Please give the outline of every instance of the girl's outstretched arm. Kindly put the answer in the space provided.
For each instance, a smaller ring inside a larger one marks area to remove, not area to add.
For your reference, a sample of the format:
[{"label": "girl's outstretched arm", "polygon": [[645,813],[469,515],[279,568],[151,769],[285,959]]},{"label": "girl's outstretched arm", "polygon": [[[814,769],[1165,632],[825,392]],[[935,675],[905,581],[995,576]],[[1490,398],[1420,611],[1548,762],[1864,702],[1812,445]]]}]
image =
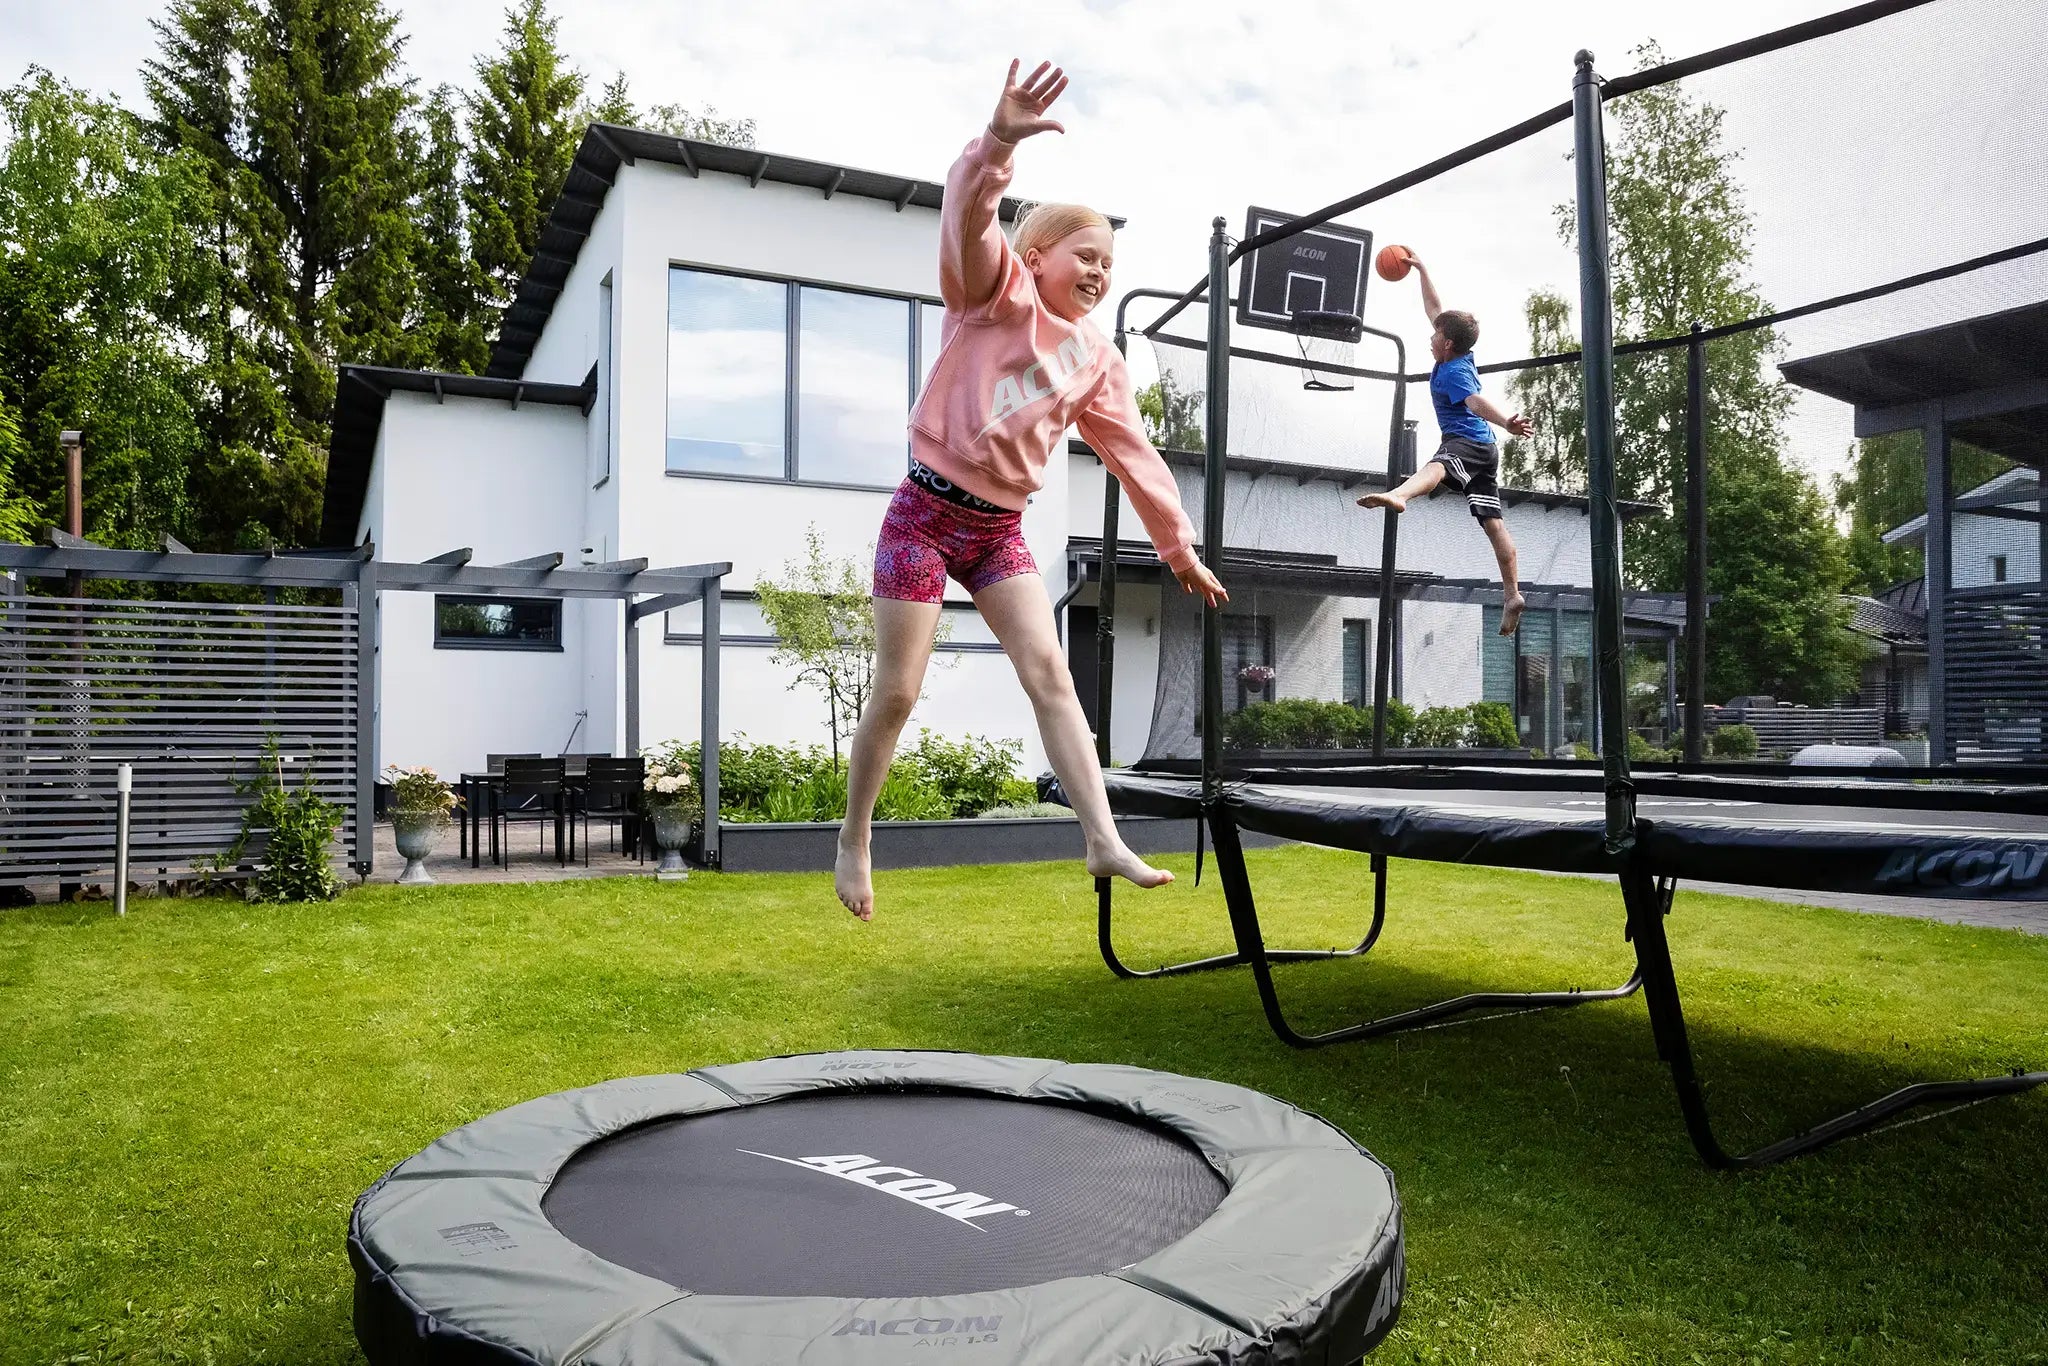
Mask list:
[{"label": "girl's outstretched arm", "polygon": [[1001,197],[1011,178],[1011,160],[1016,142],[1044,131],[1064,132],[1062,125],[1043,114],[1069,83],[1061,70],[1042,62],[1021,85],[1017,79],[1019,63],[1013,60],[995,111],[984,134],[968,147],[948,176],[941,227],[941,296],[949,307],[965,313],[986,307],[1000,291],[1007,265],[1008,248],[997,220]]}]

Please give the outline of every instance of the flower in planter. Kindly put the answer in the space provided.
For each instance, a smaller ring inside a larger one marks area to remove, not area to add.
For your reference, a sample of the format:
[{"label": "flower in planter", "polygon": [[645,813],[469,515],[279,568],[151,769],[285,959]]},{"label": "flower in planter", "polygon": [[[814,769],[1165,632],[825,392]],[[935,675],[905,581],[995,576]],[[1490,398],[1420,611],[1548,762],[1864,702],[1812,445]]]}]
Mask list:
[{"label": "flower in planter", "polygon": [[1271,666],[1260,664],[1250,664],[1242,667],[1238,674],[1240,681],[1251,691],[1262,692],[1272,683],[1276,676],[1276,670]]},{"label": "flower in planter", "polygon": [[446,819],[462,804],[462,800],[431,767],[406,768],[391,764],[386,770],[386,776],[392,790],[391,810],[413,816],[432,816]]},{"label": "flower in planter", "polygon": [[645,764],[643,784],[644,801],[648,809],[681,812],[694,811],[696,802],[693,778],[680,744],[673,742],[665,746],[647,751],[643,756]]}]

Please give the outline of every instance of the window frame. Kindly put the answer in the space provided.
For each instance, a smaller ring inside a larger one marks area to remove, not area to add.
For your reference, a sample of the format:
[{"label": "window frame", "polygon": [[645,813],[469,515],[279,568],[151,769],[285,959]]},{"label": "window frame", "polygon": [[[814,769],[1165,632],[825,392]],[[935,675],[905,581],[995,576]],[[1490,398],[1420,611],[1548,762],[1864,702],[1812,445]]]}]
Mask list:
[{"label": "window frame", "polygon": [[[564,653],[563,637],[565,620],[562,597],[526,597],[514,594],[483,594],[435,593],[433,597],[433,648],[439,650],[473,650],[541,653]],[[526,640],[496,640],[484,637],[451,637],[443,635],[441,627],[441,607],[445,603],[467,605],[507,603],[545,606],[551,609],[554,622],[554,639],[551,643]]]},{"label": "window frame", "polygon": [[[1376,639],[1373,627],[1373,618],[1368,616],[1357,618],[1342,618],[1340,624],[1340,648],[1348,655],[1351,651],[1343,642],[1354,626],[1360,628],[1357,655],[1361,685],[1361,701],[1353,702],[1347,697],[1345,703],[1362,709],[1370,709],[1374,704],[1375,695],[1373,677],[1376,647]],[[1341,687],[1344,664],[1349,662],[1348,658],[1340,660],[1339,678]]]},{"label": "window frame", "polygon": [[[780,476],[720,471],[674,469],[667,465],[668,430],[665,416],[663,435],[664,474],[668,477],[886,493],[897,486],[802,477],[798,411],[801,374],[801,291],[806,288],[860,295],[904,304],[907,344],[906,413],[915,408],[927,366],[922,343],[921,308],[944,309],[943,301],[937,297],[809,277],[748,270],[671,258],[666,265],[670,277],[679,270],[780,285],[785,291],[784,325],[783,472]],[[905,474],[908,470],[910,441],[906,430],[904,441]],[[665,342],[664,379],[669,374]],[[665,338],[672,330],[665,324]]]}]

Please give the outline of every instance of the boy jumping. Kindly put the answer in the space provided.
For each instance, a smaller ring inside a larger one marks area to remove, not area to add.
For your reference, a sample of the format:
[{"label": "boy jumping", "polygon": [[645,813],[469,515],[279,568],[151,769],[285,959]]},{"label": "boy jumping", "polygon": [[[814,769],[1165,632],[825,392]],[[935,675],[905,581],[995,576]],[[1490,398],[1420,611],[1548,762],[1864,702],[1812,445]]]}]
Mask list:
[{"label": "boy jumping", "polygon": [[1420,470],[1391,491],[1358,498],[1359,506],[1405,512],[1408,500],[1432,492],[1441,482],[1466,495],[1469,508],[1492,544],[1502,575],[1504,593],[1500,635],[1514,635],[1525,604],[1519,591],[1515,545],[1506,527],[1498,487],[1499,452],[1489,422],[1516,436],[1527,436],[1533,425],[1519,415],[1507,415],[1483,395],[1472,352],[1480,330],[1472,313],[1444,309],[1425,265],[1411,251],[1407,257],[1421,284],[1423,308],[1432,325],[1430,393],[1442,436],[1440,447]]}]

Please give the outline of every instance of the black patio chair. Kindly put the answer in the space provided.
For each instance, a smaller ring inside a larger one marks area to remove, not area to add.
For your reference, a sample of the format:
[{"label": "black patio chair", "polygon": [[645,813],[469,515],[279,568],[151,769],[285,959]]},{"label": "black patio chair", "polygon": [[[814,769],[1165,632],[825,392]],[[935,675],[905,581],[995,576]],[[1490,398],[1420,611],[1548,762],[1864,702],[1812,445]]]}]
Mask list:
[{"label": "black patio chair", "polygon": [[[502,865],[510,867],[509,841],[510,827],[516,821],[553,822],[555,830],[555,852],[558,863],[566,863],[570,850],[564,847],[563,829],[569,818],[564,762],[560,759],[507,757],[492,814],[493,859],[498,860],[501,825],[506,833]],[[569,841],[573,847],[573,823],[569,823]],[[544,826],[539,847],[545,852]]]},{"label": "black patio chair", "polygon": [[580,778],[587,772],[589,761],[596,759],[608,759],[612,757],[609,751],[603,752],[566,752],[560,755],[565,763],[567,776],[571,778]]},{"label": "black patio chair", "polygon": [[577,808],[584,822],[583,853],[586,866],[589,862],[591,842],[590,823],[592,819],[604,821],[612,828],[614,850],[619,849],[621,838],[630,834],[638,861],[645,862],[645,841],[640,803],[645,775],[645,760],[639,757],[627,758],[594,755],[588,757],[586,773]]}]

